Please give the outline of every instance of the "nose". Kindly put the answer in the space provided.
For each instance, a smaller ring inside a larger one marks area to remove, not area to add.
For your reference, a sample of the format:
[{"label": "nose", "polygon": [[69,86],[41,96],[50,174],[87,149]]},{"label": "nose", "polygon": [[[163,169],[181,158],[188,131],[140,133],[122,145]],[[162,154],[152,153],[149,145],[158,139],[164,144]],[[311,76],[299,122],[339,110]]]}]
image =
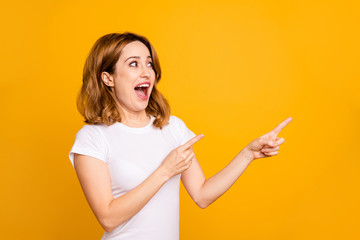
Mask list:
[{"label": "nose", "polygon": [[151,70],[148,68],[150,67],[144,66],[142,68],[142,75],[141,73],[142,77],[144,77],[149,78],[151,74]]}]

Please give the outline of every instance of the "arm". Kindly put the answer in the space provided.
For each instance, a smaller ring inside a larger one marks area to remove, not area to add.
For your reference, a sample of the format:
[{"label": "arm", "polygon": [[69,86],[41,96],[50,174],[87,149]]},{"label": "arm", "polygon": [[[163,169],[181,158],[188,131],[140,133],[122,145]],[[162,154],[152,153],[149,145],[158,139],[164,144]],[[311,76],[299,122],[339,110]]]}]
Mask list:
[{"label": "arm", "polygon": [[107,232],[111,232],[118,226],[133,216],[145,206],[146,204],[169,178],[169,177],[165,172],[160,169],[158,169],[151,174],[148,178],[135,188],[118,198],[114,199],[112,194],[110,176],[107,164],[100,160],[89,156],[75,154],[74,162],[77,175],[86,198],[91,208],[102,227]]},{"label": "arm", "polygon": [[135,188],[123,195],[115,199],[112,194],[110,175],[107,164],[101,160],[88,156],[79,154],[75,154],[74,162],[74,166],[80,183],[86,198],[91,208],[99,222],[106,232],[110,232],[140,211],[162,186],[167,180],[189,168],[191,160],[194,156],[193,152],[189,150],[191,146],[203,137],[203,135],[198,135],[183,145],[171,151],[161,164],[151,175]]},{"label": "arm", "polygon": [[252,161],[255,159],[273,156],[278,154],[279,145],[285,142],[283,138],[277,138],[277,134],[292,120],[288,118],[274,129],[270,132],[254,140],[239,153],[226,167],[207,180],[195,156],[192,160],[192,164],[187,170],[182,173],[181,179],[186,190],[197,205],[201,208],[205,208],[211,204],[228,190],[242,174]]},{"label": "arm", "polygon": [[192,164],[189,169],[183,172],[181,179],[184,186],[189,194],[197,205],[201,208],[205,208],[226,192],[236,181],[242,174],[251,162],[252,161],[245,156],[244,152],[240,152],[228,165],[216,174],[207,180],[196,158],[192,159]]}]

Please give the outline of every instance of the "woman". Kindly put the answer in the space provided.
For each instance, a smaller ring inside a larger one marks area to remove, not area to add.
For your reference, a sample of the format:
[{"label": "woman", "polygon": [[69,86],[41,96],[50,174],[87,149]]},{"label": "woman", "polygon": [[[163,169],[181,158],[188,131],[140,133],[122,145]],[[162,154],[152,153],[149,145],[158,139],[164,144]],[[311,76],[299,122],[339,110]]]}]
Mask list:
[{"label": "woman", "polygon": [[180,177],[188,193],[199,207],[205,208],[229,189],[253,160],[278,154],[279,146],[285,140],[276,136],[292,119],[288,118],[272,131],[253,141],[247,146],[222,170],[211,178],[206,179],[191,147],[204,136],[201,134],[196,136],[189,130],[181,119],[170,115],[170,108],[166,100],[156,88],[161,76],[160,64],[154,48],[145,37],[129,32],[121,34],[115,33],[103,36],[94,45],[86,61],[83,74],[83,85],[78,98],[78,108],[87,123],[76,135],[75,142],[69,155],[88,203],[105,232],[102,239],[134,239],[171,240],[179,238],[179,187]]}]

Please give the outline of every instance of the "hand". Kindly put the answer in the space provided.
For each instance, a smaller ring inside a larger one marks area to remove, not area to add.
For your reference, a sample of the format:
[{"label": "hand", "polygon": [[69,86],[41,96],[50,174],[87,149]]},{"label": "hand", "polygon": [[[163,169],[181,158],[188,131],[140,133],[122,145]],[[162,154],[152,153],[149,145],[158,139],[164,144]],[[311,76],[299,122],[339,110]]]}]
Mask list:
[{"label": "hand", "polygon": [[194,137],[184,144],[178,147],[171,151],[163,161],[160,167],[164,170],[166,175],[170,178],[180,173],[181,173],[190,167],[192,160],[195,156],[192,147],[195,143],[204,137],[204,136],[205,135],[201,134]]},{"label": "hand", "polygon": [[279,146],[281,144],[285,142],[285,138],[278,138],[277,136],[280,132],[286,125],[292,121],[292,120],[291,116],[281,123],[275,128],[271,131],[260,137],[250,142],[243,150],[243,151],[247,157],[247,158],[250,162],[254,160],[259,158],[270,157],[278,154]]}]

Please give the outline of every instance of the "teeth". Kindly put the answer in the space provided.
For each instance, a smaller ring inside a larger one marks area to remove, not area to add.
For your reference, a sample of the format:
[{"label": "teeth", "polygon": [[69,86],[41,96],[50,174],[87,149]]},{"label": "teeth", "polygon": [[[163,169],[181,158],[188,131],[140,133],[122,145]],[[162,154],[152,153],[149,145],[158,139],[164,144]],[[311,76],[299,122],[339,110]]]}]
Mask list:
[{"label": "teeth", "polygon": [[147,84],[142,84],[137,86],[135,87],[149,87],[151,85]]}]

